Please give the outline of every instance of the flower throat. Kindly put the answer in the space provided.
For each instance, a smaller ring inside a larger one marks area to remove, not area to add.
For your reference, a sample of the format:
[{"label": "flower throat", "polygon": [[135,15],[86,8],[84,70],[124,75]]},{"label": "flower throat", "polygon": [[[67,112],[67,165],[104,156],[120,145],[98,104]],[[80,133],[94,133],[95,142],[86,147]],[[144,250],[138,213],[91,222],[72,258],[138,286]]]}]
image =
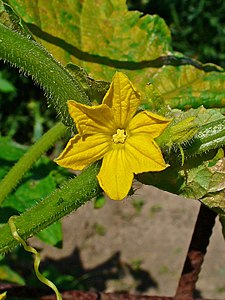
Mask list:
[{"label": "flower throat", "polygon": [[113,141],[113,142],[117,144],[117,143],[121,143],[124,144],[127,137],[126,131],[123,129],[117,129],[116,135],[115,133],[112,137]]}]

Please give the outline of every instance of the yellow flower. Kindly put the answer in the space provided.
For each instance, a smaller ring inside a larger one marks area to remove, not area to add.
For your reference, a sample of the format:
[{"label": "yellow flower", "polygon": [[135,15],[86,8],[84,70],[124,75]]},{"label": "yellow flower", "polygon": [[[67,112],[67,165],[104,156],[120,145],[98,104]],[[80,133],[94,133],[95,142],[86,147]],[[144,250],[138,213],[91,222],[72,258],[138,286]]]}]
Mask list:
[{"label": "yellow flower", "polygon": [[152,171],[161,171],[168,167],[164,160],[160,148],[153,139],[158,137],[168,125],[170,121],[159,115],[146,111],[142,111],[135,115],[137,109],[140,104],[140,95],[135,89],[127,77],[123,73],[117,72],[114,77],[109,89],[105,96],[101,105],[93,106],[87,106],[76,102],[72,100],[68,101],[69,112],[77,126],[78,134],[71,138],[66,147],[56,161],[61,166],[77,170],[81,170],[85,167],[93,162],[103,158],[101,169],[97,177],[101,187],[110,198],[114,200],[121,200],[126,197],[131,187],[134,174]]}]

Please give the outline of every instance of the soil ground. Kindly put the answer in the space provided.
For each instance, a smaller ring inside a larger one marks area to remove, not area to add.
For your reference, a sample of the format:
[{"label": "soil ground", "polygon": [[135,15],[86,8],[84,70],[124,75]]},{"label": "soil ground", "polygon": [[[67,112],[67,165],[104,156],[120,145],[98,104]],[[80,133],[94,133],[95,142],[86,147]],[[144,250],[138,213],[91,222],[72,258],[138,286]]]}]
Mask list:
[{"label": "soil ground", "polygon": [[[133,196],[119,202],[108,200],[103,208],[94,210],[92,201],[82,207],[78,211],[63,219],[64,242],[62,250],[45,245],[42,254],[44,259],[60,266],[67,275],[71,270],[80,270],[83,283],[89,289],[109,292],[124,291],[131,293],[142,293],[148,295],[162,295],[171,296],[175,294],[177,284],[183,265],[200,205],[197,200],[184,199],[148,186],[142,186]],[[199,279],[197,284],[198,294],[202,297],[209,299],[225,299],[225,245],[219,222],[217,219]],[[32,239],[33,245],[42,246],[36,239]]]}]

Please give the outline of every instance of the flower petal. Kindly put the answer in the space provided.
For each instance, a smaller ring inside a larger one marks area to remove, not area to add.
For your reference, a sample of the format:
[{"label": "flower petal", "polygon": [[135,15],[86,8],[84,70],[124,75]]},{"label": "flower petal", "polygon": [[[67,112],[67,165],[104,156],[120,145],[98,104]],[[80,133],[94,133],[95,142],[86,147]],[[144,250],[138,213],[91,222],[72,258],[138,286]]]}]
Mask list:
[{"label": "flower petal", "polygon": [[159,115],[146,111],[142,111],[135,116],[133,117],[128,126],[127,130],[129,131],[131,135],[138,133],[147,133],[149,134],[151,138],[155,138],[159,136],[169,124],[171,121]]},{"label": "flower petal", "polygon": [[127,156],[127,160],[129,163],[129,168],[136,174],[144,172],[155,171],[160,171],[166,169],[169,165],[165,163],[161,150],[154,140],[150,139],[148,135],[144,134],[137,134],[134,136],[132,136],[127,139],[125,145],[125,151]]},{"label": "flower petal", "polygon": [[78,103],[72,100],[69,100],[68,103],[69,112],[71,116],[76,124],[78,131],[81,135],[88,135],[92,134],[101,133],[111,134],[115,131],[114,120],[113,115],[110,109],[107,105],[103,104],[95,106],[89,106]]},{"label": "flower petal", "polygon": [[108,150],[110,145],[110,142],[105,135],[101,134],[97,134],[93,136],[89,136],[84,139],[78,134],[76,136],[70,139],[65,149],[55,161],[59,165],[66,168],[70,168],[74,170],[82,170],[86,166],[95,161],[101,159]]},{"label": "flower petal", "polygon": [[110,87],[103,100],[103,103],[107,105],[112,109],[115,121],[117,128],[124,129],[127,127],[128,123],[135,113],[140,103],[140,95],[135,89],[132,84],[129,80],[126,75],[118,71],[114,76]]},{"label": "flower petal", "polygon": [[119,147],[115,147],[104,156],[101,168],[99,173],[97,177],[100,185],[107,195],[113,200],[121,200],[126,197],[131,187],[133,178],[133,174],[128,165],[125,154],[124,147],[120,145],[117,146]]}]

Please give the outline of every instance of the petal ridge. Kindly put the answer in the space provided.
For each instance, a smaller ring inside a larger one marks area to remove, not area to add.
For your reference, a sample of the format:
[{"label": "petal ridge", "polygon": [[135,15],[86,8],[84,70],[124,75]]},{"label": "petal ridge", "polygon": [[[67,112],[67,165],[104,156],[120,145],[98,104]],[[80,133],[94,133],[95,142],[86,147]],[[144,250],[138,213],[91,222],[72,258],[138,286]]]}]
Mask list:
[{"label": "petal ridge", "polygon": [[63,167],[70,168],[74,170],[81,170],[85,167],[93,162],[98,160],[102,158],[109,149],[110,145],[109,140],[106,139],[104,135],[100,134],[92,136],[88,136],[88,137],[84,139],[78,134],[76,136],[70,139],[66,147],[59,157],[55,160],[57,164]]},{"label": "petal ridge", "polygon": [[119,147],[110,151],[104,156],[101,168],[99,173],[97,177],[100,185],[109,197],[113,200],[120,200],[124,199],[127,195],[132,185],[132,181],[134,176],[128,165],[124,151],[124,148]]},{"label": "petal ridge", "polygon": [[149,134],[150,137],[154,139],[155,138],[159,136],[165,129],[169,124],[172,121],[165,118],[147,111],[142,111],[135,115],[130,122],[128,126],[128,130],[130,131],[132,135],[138,133],[144,133]]},{"label": "petal ridge", "polygon": [[128,162],[129,160],[131,170],[136,174],[139,173],[154,171],[161,171],[168,167],[168,166],[165,162],[160,148],[157,144],[153,139],[149,139],[145,134],[140,134],[133,137],[128,138],[125,146],[127,154],[129,157]]},{"label": "petal ridge", "polygon": [[126,75],[120,72],[116,72],[113,78],[113,80],[108,91],[107,92],[103,100],[103,104],[107,105],[112,109],[116,124],[118,128],[126,128],[130,119],[132,118],[136,111],[140,103],[140,95],[137,91],[133,86]]},{"label": "petal ridge", "polygon": [[107,105],[103,104],[96,106],[89,106],[78,103],[72,100],[68,101],[69,112],[77,126],[79,133],[83,135],[86,134],[104,133],[109,134],[113,131],[115,126],[114,123],[114,118],[111,111]]}]

